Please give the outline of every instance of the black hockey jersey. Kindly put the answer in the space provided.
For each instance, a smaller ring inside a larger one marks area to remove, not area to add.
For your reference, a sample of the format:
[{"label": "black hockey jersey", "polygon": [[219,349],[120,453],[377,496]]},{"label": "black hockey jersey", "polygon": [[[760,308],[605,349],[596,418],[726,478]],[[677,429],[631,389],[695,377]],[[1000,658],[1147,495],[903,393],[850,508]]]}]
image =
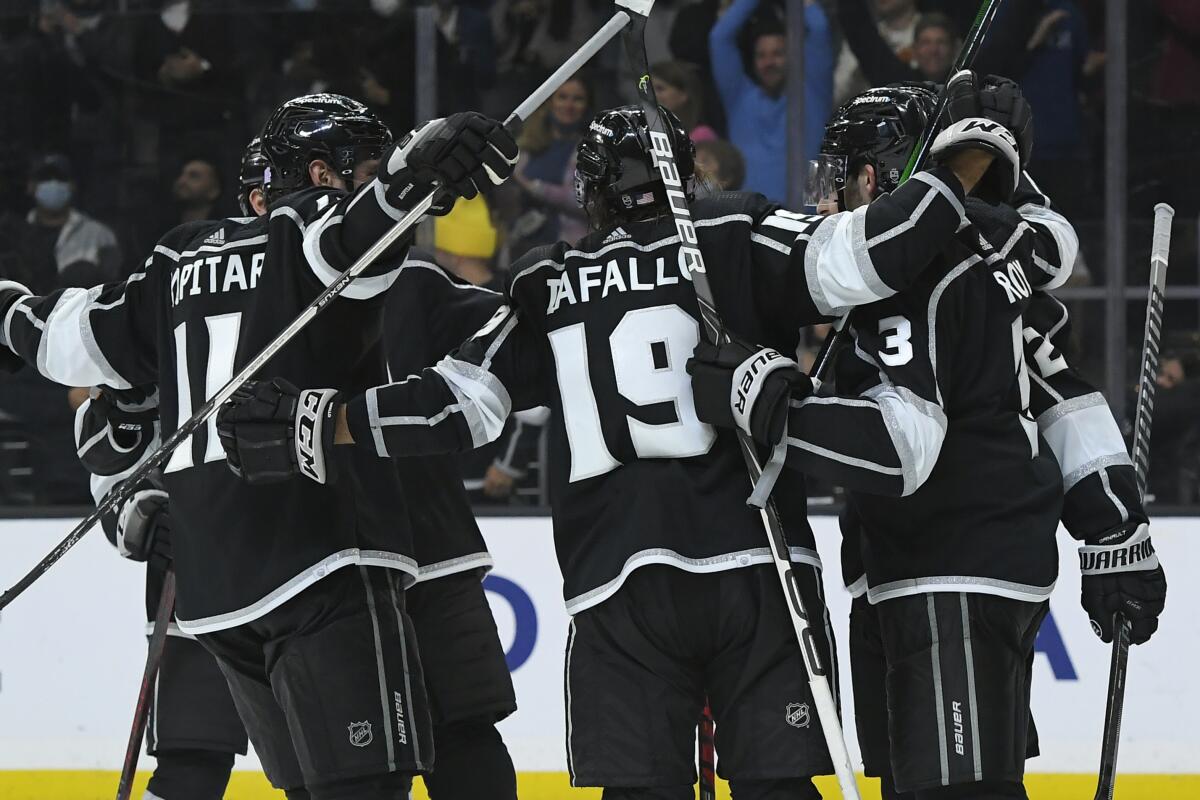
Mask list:
[{"label": "black hockey jersey", "polygon": [[[74,386],[106,385],[117,389],[158,384],[163,435],[167,435],[272,339],[360,253],[390,227],[402,210],[389,207],[373,181],[353,196],[330,189],[310,189],[280,200],[266,216],[184,224],[165,235],[142,266],[122,283],[25,298],[11,306],[3,325],[3,342],[51,380]],[[415,576],[416,568],[398,476],[391,465],[348,448],[338,452],[340,479],[330,486],[301,479],[253,487],[230,473],[212,418],[164,464],[165,484],[170,495],[179,590],[177,611],[181,627],[194,634],[217,630],[256,619],[340,566],[365,563],[395,568]],[[383,295],[399,268],[375,268],[351,284],[342,296],[269,362],[266,374],[283,376],[297,385],[335,387],[352,394],[387,379],[381,346]],[[387,263],[395,264],[404,257],[399,248]]]},{"label": "black hockey jersey", "polygon": [[[386,299],[385,338],[388,365],[392,378],[398,381],[447,355],[487,321],[502,303],[501,293],[460,280],[439,267],[427,253],[412,250]],[[456,456],[449,454],[395,458],[413,527],[415,557],[419,566],[418,580],[427,580],[476,568],[490,568],[493,562],[473,515]]]},{"label": "black hockey jersey", "polygon": [[1105,398],[1067,362],[1064,352],[1071,333],[1067,307],[1051,295],[1036,291],[1025,314],[1024,340],[1031,381],[1030,410],[1037,420],[1040,433],[1059,462],[1065,495],[1062,522],[1073,538],[1094,544],[1111,532],[1130,529],[1149,521],[1138,489],[1135,470],[1118,425]]},{"label": "black hockey jersey", "polygon": [[[758,513],[744,504],[750,488],[735,438],[697,420],[685,365],[700,337],[699,312],[689,273],[680,267],[678,240],[669,217],[590,234],[573,247],[563,243],[535,250],[513,265],[506,304],[460,349],[417,377],[370,390],[348,403],[348,420],[355,442],[382,455],[469,449],[496,437],[512,409],[550,406],[551,489],[556,545],[570,614],[604,601],[639,566],[659,563],[699,572],[738,568],[771,561]],[[692,209],[717,303],[731,329],[788,353],[796,348],[802,326],[889,296],[911,284],[963,222],[962,187],[950,171],[936,168],[862,210],[824,218],[788,213],[758,195],[728,193],[698,201]],[[783,476],[775,494],[796,559],[818,564],[808,523],[801,477]]]},{"label": "black hockey jersey", "polygon": [[[871,602],[927,591],[972,591],[1031,601],[1045,600],[1058,576],[1055,533],[1062,506],[1062,484],[1053,454],[1041,446],[1033,407],[1030,374],[1025,365],[1027,330],[1023,316],[1030,304],[1034,286],[1058,286],[1068,276],[1078,248],[1073,229],[1024,178],[1019,209],[971,200],[966,207],[970,223],[909,293],[856,311],[851,347],[838,357],[838,393],[860,395],[857,399],[821,398],[798,403],[789,420],[789,435],[801,442],[788,450],[790,464],[841,479],[851,490],[843,525],[843,575],[855,595],[867,590]],[[926,409],[922,436],[907,435],[888,407],[904,394]],[[889,441],[921,445],[911,458],[879,459],[880,452],[891,457]],[[848,439],[858,444],[831,457],[819,452],[824,441]],[[833,409],[851,402],[840,420]]]}]

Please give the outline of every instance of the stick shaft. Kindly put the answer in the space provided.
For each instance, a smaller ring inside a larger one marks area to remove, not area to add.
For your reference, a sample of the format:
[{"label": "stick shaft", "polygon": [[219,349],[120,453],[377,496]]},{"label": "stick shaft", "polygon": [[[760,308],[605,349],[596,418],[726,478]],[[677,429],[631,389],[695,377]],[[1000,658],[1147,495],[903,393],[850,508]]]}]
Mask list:
[{"label": "stick shaft", "polygon": [[[1139,375],[1139,386],[1132,445],[1132,455],[1140,497],[1145,501],[1149,462],[1149,448],[1156,389],[1164,307],[1166,279],[1174,208],[1161,202],[1155,208],[1148,297]],[[1112,800],[1115,790],[1116,769],[1127,675],[1131,623],[1119,611],[1114,618],[1113,637],[1098,783],[1095,800]]]},{"label": "stick shaft", "polygon": [[698,766],[699,800],[716,800],[715,757],[715,726],[710,706],[706,701],[698,730],[698,751],[697,756]]},{"label": "stick shaft", "polygon": [[[982,47],[1002,0],[982,0],[971,28],[951,69],[950,77],[963,69],[970,69]],[[944,86],[939,93],[936,107],[911,154],[900,179],[901,183],[907,181],[913,173],[922,168],[930,150],[947,103],[947,94]],[[848,324],[852,312],[847,312],[838,319],[822,344],[814,363],[810,376],[814,385],[814,391],[818,391],[832,362],[832,356],[836,353],[840,338]]]},{"label": "stick shaft", "polygon": [[[238,388],[252,377],[335,299],[343,293],[353,280],[374,264],[378,258],[401,239],[428,211],[434,202],[436,193],[430,193],[396,223],[315,299],[259,353],[174,431],[119,488],[112,492],[39,563],[0,597],[0,611],[9,604],[60,559],[109,512],[128,499],[137,485],[154,470],[162,466],[176,447],[201,427]],[[511,130],[515,130],[570,77],[624,28],[630,18],[626,12],[619,11],[560,67],[509,116],[504,124]]]},{"label": "stick shaft", "polygon": [[165,576],[148,648],[146,664],[135,708],[135,712],[116,796],[116,800],[129,800],[147,724],[151,698],[164,651],[170,619],[173,613],[175,600],[175,571],[169,568]]},{"label": "stick shaft", "polygon": [[[715,305],[702,254],[697,246],[687,244],[696,241],[693,224],[683,188],[679,185],[678,174],[666,126],[659,112],[647,63],[644,41],[645,17],[636,14],[624,34],[627,54],[637,76],[639,96],[650,130],[655,160],[662,174],[674,223],[680,238],[680,263],[691,275],[706,336],[716,343],[728,342],[729,337]],[[761,512],[762,521],[779,578],[789,606],[791,619],[809,677],[809,683],[820,722],[843,796],[859,800],[858,789],[826,671],[816,648],[809,615],[802,599],[799,582],[793,569],[783,528],[773,504],[769,500]],[[749,437],[738,430],[737,434],[752,486],[761,478],[762,470]]]}]

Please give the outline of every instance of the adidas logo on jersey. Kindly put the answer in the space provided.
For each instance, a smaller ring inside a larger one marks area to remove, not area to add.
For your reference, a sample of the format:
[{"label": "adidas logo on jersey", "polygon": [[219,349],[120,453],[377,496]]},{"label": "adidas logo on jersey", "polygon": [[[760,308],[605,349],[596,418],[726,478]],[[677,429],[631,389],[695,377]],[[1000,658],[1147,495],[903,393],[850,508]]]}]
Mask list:
[{"label": "adidas logo on jersey", "polygon": [[601,244],[604,245],[617,241],[630,238],[629,234],[621,227],[616,227],[609,235],[605,237]]},{"label": "adidas logo on jersey", "polygon": [[224,245],[226,242],[224,229],[220,228],[214,233],[208,236],[203,242],[204,245]]}]

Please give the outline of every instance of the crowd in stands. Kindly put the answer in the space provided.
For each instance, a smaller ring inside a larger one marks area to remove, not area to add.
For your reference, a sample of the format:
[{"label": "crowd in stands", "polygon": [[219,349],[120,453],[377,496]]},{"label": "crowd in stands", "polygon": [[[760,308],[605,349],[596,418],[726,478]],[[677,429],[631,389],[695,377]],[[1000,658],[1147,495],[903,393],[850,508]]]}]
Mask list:
[{"label": "crowd in stands", "polygon": [[[0,125],[0,277],[20,280],[38,292],[118,279],[129,272],[167,229],[183,221],[238,214],[234,194],[239,154],[276,104],[314,90],[345,93],[366,102],[399,136],[413,127],[422,73],[435,75],[434,113],[476,108],[501,119],[613,13],[609,0],[6,0],[0,7],[0,71],[7,83]],[[787,171],[789,91],[803,91],[805,158],[816,157],[824,124],[837,105],[872,85],[945,79],[978,6],[968,0],[658,0],[646,32],[655,91],[690,131],[710,189],[752,189],[784,203],[797,179]],[[1018,79],[1036,114],[1033,175],[1082,232],[1083,251],[1075,272],[1077,283],[1104,284],[1103,215],[1104,10],[1103,0],[1006,0],[976,68]],[[508,264],[534,245],[580,237],[588,224],[574,198],[574,149],[596,109],[636,99],[624,55],[614,44],[557,92],[524,126],[516,178],[492,196],[462,205],[435,226],[434,240],[441,262],[472,284],[501,287]],[[1178,209],[1175,258],[1190,283],[1197,283],[1196,224],[1200,203],[1185,165],[1200,144],[1200,3],[1190,0],[1146,0],[1128,13],[1130,258],[1144,252],[1152,203],[1169,201]],[[0,379],[0,504],[87,502],[85,482],[71,451],[71,405],[81,399],[26,373]],[[537,499],[538,428],[536,416],[518,421],[488,458],[464,462],[464,478],[491,502],[522,494]],[[1174,324],[1177,353],[1162,363],[1166,401],[1191,412],[1200,376],[1195,302]],[[803,9],[803,87],[789,87],[788,8]],[[418,13],[433,19],[437,64],[417,63]],[[1175,474],[1200,474],[1195,458],[1182,450],[1164,495],[1188,503],[1197,499],[1175,491]],[[1163,423],[1173,443],[1197,436],[1193,413],[1181,413]],[[1104,356],[1094,344],[1081,355],[1093,368]],[[1096,333],[1098,314],[1079,329]]]}]

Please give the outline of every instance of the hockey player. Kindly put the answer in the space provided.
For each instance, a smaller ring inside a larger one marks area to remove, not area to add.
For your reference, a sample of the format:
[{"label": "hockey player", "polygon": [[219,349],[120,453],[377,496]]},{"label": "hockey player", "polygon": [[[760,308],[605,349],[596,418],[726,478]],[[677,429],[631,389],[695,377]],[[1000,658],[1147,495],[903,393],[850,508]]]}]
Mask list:
[{"label": "hockey player", "polygon": [[[171,620],[150,707],[146,750],[157,762],[144,794],[145,800],[220,800],[224,795],[236,755],[247,753],[247,736],[225,680],[214,658]],[[159,447],[157,397],[134,391],[119,392],[97,391],[77,410],[75,432],[81,461],[92,475],[91,485],[97,504],[132,473],[150,452]],[[106,535],[122,556],[146,564],[146,618],[153,621],[167,570],[171,568],[171,522],[166,493],[158,475],[137,489],[121,507],[101,520]]]},{"label": "hockey player", "polygon": [[[917,284],[905,294],[860,310],[835,370],[840,397],[806,397],[786,383],[806,384],[796,373],[753,379],[746,408],[731,408],[731,386],[739,386],[747,368],[735,347],[698,351],[694,370],[699,407],[716,421],[739,424],[766,445],[786,441],[789,465],[838,480],[850,489],[844,557],[847,579],[865,567],[851,619],[851,654],[860,742],[868,775],[881,775],[885,798],[1025,798],[1022,780],[1032,727],[1028,703],[1034,641],[1057,573],[1056,529],[1062,505],[1062,484],[1054,457],[1044,450],[1031,414],[1023,318],[1033,283],[1049,288],[1066,279],[1076,246],[1070,226],[1045,204],[1019,203],[1036,225],[1004,207],[1021,181],[1020,164],[1029,151],[1031,124],[1028,107],[1012,82],[989,78],[978,93],[968,72],[948,86],[950,124],[934,143],[934,158],[953,152],[963,131],[1007,128],[1010,134],[993,139],[998,163],[966,207],[968,223]],[[896,177],[936,101],[932,93],[917,87],[892,87],[863,94],[842,108],[826,130],[824,174],[837,178],[835,203],[852,209],[895,187]],[[888,407],[894,395],[909,395],[928,409],[924,475],[906,469]],[[825,443],[855,438],[854,463],[830,455]]]},{"label": "hockey player", "polygon": [[[180,626],[215,654],[269,778],[295,798],[391,798],[406,791],[412,774],[430,769],[432,758],[428,711],[402,590],[416,575],[396,470],[352,453],[323,465],[341,471],[341,480],[324,486],[251,486],[229,475],[213,421],[175,451],[163,470],[171,500]],[[218,220],[181,226],[166,234],[142,268],[121,284],[36,297],[9,282],[0,289],[4,353],[32,364],[53,380],[72,385],[159,385],[163,431],[168,433],[339,275],[330,263],[347,264],[374,242],[418,199],[438,185],[451,201],[509,177],[517,146],[499,123],[470,112],[427,123],[394,146],[386,129],[360,103],[335,95],[311,95],[285,103],[270,119],[261,136],[270,171],[263,188],[271,210],[263,218]],[[402,245],[384,266],[367,272],[272,360],[272,368],[301,382],[322,381],[350,389],[381,381],[386,374],[378,352],[383,294],[394,279]],[[345,188],[382,156],[392,168],[350,196]],[[263,466],[250,454],[242,465],[254,472]]]},{"label": "hockey player", "polygon": [[[594,228],[575,248],[563,243],[534,250],[513,266],[504,306],[458,351],[404,380],[351,396],[329,389],[296,390],[282,381],[256,381],[223,408],[218,423],[231,463],[246,462],[260,442],[275,441],[272,469],[297,471],[294,407],[316,399],[338,419],[314,444],[318,460],[335,458],[334,440],[383,456],[469,449],[497,437],[511,410],[550,405],[553,523],[568,610],[573,616],[567,648],[568,764],[576,786],[604,786],[606,798],[679,798],[693,796],[695,724],[707,693],[716,719],[722,770],[739,799],[816,797],[810,776],[831,771],[828,754],[811,710],[804,670],[756,512],[745,507],[745,472],[733,437],[697,420],[684,363],[700,339],[699,312],[640,109],[627,106],[597,115],[578,151],[578,192]],[[693,210],[719,304],[732,324],[783,350],[794,350],[801,326],[853,306],[880,300],[909,285],[962,224],[961,199],[991,164],[989,153],[962,152],[854,216],[829,222],[785,211],[756,194],[724,194],[698,201]],[[792,475],[781,498],[795,562],[808,572],[805,600],[813,610],[822,608],[811,530],[807,527],[802,483]],[[691,185],[692,146],[678,122],[666,111],[684,185]],[[817,645],[829,656],[828,638],[817,635]]]}]

